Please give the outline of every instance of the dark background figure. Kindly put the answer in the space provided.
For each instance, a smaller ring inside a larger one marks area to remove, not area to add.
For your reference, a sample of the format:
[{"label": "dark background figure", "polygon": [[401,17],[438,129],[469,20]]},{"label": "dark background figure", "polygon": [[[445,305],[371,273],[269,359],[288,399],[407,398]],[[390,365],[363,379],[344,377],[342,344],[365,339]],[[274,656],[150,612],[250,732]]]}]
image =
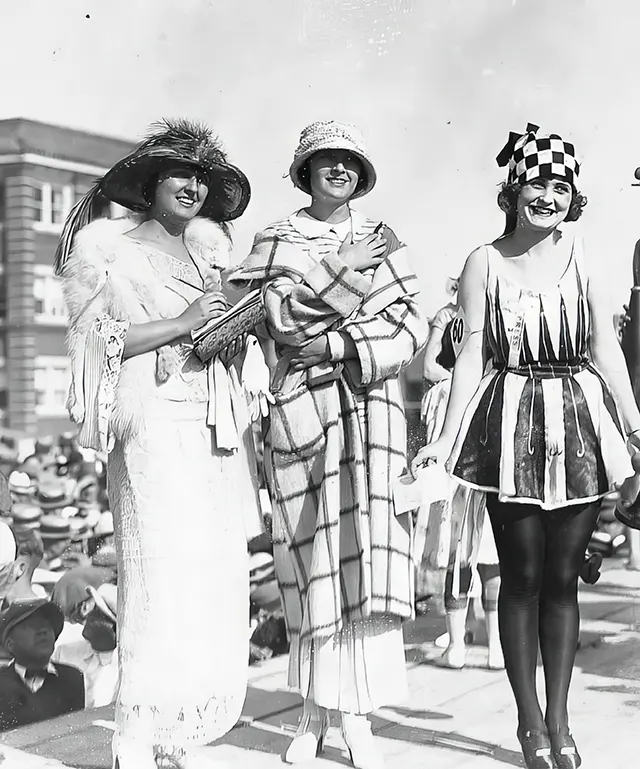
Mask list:
[{"label": "dark background figure", "polygon": [[[640,403],[640,247],[640,240],[635,244],[633,259],[633,286],[630,293],[629,303],[621,322],[621,344],[626,361],[636,401]],[[623,510],[616,508],[616,517],[632,529],[640,529],[640,497],[634,503]]]},{"label": "dark background figure", "polygon": [[20,726],[45,720],[83,709],[84,705],[84,686],[82,674],[74,667],[50,662],[56,641],[62,631],[64,619],[61,611],[52,603],[44,599],[13,602],[0,616],[0,639],[14,661],[0,672],[0,732]]}]

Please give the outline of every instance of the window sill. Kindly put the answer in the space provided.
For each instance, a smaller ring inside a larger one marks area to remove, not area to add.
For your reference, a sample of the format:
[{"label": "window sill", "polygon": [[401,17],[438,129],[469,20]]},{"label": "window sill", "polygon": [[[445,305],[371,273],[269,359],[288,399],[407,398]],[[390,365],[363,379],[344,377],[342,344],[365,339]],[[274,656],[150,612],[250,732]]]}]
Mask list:
[{"label": "window sill", "polygon": [[37,325],[46,326],[58,327],[65,328],[68,324],[68,318],[63,318],[52,316],[41,315],[35,317],[35,321]]},{"label": "window sill", "polygon": [[38,417],[68,417],[68,410],[64,407],[58,407],[42,405],[43,406],[36,406],[35,412]]},{"label": "window sill", "polygon": [[46,223],[39,221],[33,221],[33,228],[35,231],[49,234],[60,235],[63,229],[63,224]]}]

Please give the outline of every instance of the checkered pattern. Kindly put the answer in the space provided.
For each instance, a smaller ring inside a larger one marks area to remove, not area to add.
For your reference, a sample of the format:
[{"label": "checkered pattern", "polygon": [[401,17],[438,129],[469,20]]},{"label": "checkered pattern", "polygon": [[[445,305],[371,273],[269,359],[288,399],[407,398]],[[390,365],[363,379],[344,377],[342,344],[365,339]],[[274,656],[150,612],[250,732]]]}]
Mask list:
[{"label": "checkered pattern", "polygon": [[559,177],[574,185],[579,174],[580,164],[573,143],[565,142],[558,134],[536,137],[537,126],[529,124],[525,133],[520,136],[511,132],[508,143],[497,158],[498,165],[506,165],[508,160],[508,182],[526,183],[541,177]]},{"label": "checkered pattern", "polygon": [[[263,283],[269,334],[280,354],[273,376],[275,403],[271,410],[265,460],[274,506],[274,556],[290,638],[332,636],[343,623],[376,614],[390,614],[407,618],[412,614],[412,566],[409,534],[396,519],[391,487],[405,465],[405,421],[398,373],[411,361],[426,340],[427,324],[417,305],[418,284],[407,260],[406,249],[387,228],[388,257],[374,272],[358,273],[348,269],[336,252],[341,242],[336,236],[330,250],[327,237],[306,239],[285,219],[258,235],[251,254],[234,278]],[[338,330],[349,335],[357,347],[358,361],[348,361],[341,376],[325,387],[308,389],[298,373],[285,369],[281,345],[299,347],[322,334]],[[354,232],[355,241],[372,232],[377,223],[366,219]]]}]

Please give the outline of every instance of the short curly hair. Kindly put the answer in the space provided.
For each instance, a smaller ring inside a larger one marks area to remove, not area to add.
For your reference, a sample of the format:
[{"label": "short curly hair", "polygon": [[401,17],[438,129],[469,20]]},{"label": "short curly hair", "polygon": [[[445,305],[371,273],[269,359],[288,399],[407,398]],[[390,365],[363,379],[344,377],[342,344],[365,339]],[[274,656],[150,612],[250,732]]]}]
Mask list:
[{"label": "short curly hair", "polygon": [[[506,215],[506,220],[505,234],[511,232],[515,229],[517,218],[517,203],[518,197],[524,185],[518,182],[504,182],[501,187],[497,197],[498,206]],[[572,198],[565,221],[570,222],[577,221],[580,217],[588,201],[585,195],[579,192],[572,183]]]}]

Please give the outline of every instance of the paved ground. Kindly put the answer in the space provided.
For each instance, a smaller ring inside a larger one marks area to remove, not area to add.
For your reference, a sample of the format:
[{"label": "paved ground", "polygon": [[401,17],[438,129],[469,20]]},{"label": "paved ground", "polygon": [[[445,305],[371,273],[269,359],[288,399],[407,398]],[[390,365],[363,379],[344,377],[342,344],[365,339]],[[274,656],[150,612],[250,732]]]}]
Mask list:
[{"label": "paved ground", "polygon": [[[486,648],[470,647],[467,669],[452,672],[432,664],[440,652],[432,642],[443,629],[443,619],[431,613],[407,627],[406,645],[411,695],[405,708],[378,711],[373,722],[389,769],[433,767],[440,769],[487,769],[523,765],[515,736],[515,712],[505,673],[486,670]],[[640,723],[640,573],[627,572],[619,561],[605,563],[606,570],[597,586],[582,588],[583,629],[571,697],[572,729],[584,759],[583,769],[625,769],[638,766],[637,748]],[[281,757],[300,716],[300,701],[285,689],[286,658],[279,658],[251,668],[251,679],[242,723],[219,743],[202,749],[203,764],[232,769],[268,769],[282,766]],[[110,769],[109,754],[112,714],[108,707],[0,735],[0,769],[49,769],[65,766],[81,769]],[[330,729],[326,754],[300,769],[324,769],[350,765],[337,729]]]}]

